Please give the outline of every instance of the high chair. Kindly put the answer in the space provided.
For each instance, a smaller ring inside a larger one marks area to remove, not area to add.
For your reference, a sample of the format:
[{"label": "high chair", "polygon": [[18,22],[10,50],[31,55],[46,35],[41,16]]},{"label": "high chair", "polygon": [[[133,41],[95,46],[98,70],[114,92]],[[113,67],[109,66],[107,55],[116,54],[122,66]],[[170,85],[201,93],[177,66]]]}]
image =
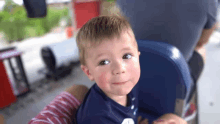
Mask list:
[{"label": "high chair", "polygon": [[189,96],[191,88],[193,85],[193,80],[191,79],[190,72],[188,65],[180,51],[175,47],[169,44],[162,42],[148,41],[138,40],[138,46],[141,53],[140,56],[141,75],[138,83],[139,91],[138,100],[139,98],[139,108],[138,112],[142,117],[146,118],[151,122],[161,116],[167,113],[174,113],[180,117],[184,117],[187,109],[187,105],[189,100]]}]

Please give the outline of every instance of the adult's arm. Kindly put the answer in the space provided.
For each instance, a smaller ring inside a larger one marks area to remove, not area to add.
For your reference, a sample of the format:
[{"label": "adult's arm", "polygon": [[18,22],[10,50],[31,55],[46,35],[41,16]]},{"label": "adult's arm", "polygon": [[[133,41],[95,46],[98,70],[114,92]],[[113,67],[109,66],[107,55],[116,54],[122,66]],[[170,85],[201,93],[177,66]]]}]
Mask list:
[{"label": "adult's arm", "polygon": [[214,24],[212,28],[208,29],[204,29],[202,32],[202,34],[199,41],[198,42],[195,48],[195,52],[196,51],[202,56],[204,64],[206,61],[206,50],[204,46],[207,44],[210,38],[210,37],[217,26],[217,22],[216,24]]},{"label": "adult's arm", "polygon": [[56,123],[63,124],[72,124],[72,122],[75,116],[77,109],[83,100],[88,90],[88,88],[82,85],[74,85],[68,88],[63,92],[54,98],[54,100],[41,111],[36,117],[32,118],[32,120],[27,124],[49,124],[53,123],[58,124]]},{"label": "adult's arm", "polygon": [[203,30],[199,40],[197,44],[196,49],[198,49],[202,47],[206,44],[208,43],[210,37],[215,29],[217,25],[217,17],[218,5],[218,1],[214,0],[210,0],[206,1],[206,7],[203,8],[206,8],[206,12],[207,16],[206,24],[204,26],[204,30]]},{"label": "adult's arm", "polygon": [[206,44],[207,44],[210,38],[210,37],[215,29],[216,29],[217,25],[217,23],[216,23],[209,29],[205,29],[203,30],[200,38],[197,44],[196,49],[200,49],[201,48]]}]

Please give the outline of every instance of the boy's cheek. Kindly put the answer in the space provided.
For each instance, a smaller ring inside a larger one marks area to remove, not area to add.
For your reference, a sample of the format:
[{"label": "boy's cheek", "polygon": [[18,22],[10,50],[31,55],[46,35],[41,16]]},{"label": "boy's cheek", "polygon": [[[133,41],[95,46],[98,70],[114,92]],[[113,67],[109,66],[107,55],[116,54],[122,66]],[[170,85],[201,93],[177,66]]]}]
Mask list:
[{"label": "boy's cheek", "polygon": [[108,73],[105,72],[101,73],[98,77],[98,79],[99,83],[98,81],[99,85],[101,85],[102,87],[106,87],[105,86],[108,82],[107,74]]},{"label": "boy's cheek", "polygon": [[132,76],[136,79],[134,80],[139,80],[141,71],[139,61],[137,58],[136,60],[133,64],[131,68],[130,66],[131,77]]},{"label": "boy's cheek", "polygon": [[130,69],[134,70],[135,71],[140,71],[140,65],[139,58],[133,58],[133,63],[131,65]]}]

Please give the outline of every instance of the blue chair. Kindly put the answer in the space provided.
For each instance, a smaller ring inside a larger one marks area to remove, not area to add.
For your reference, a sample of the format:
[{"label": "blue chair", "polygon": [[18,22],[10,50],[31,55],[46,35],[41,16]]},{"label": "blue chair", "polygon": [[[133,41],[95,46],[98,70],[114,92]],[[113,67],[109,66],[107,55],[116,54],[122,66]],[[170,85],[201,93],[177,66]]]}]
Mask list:
[{"label": "blue chair", "polygon": [[139,90],[139,97],[138,95],[139,103],[139,115],[145,118],[148,118],[150,123],[154,120],[163,115],[167,113],[173,113],[183,118],[186,110],[187,103],[192,85],[193,85],[189,70],[188,65],[179,50],[175,47],[169,44],[161,42],[149,41],[137,40],[138,44],[140,52],[141,52],[140,56],[141,76],[138,84]]}]

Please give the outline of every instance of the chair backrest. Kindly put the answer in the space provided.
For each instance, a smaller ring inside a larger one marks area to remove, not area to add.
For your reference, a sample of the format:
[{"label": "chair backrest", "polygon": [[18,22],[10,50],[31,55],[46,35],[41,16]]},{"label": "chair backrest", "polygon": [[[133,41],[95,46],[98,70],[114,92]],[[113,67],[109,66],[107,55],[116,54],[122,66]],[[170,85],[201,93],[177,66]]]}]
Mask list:
[{"label": "chair backrest", "polygon": [[184,112],[184,107],[185,109],[187,99],[189,95],[191,84],[192,86],[192,81],[189,70],[188,65],[179,50],[175,47],[169,44],[161,42],[152,41],[148,41],[138,40],[138,44],[140,52],[141,52],[140,57],[141,75],[140,79],[138,83],[139,91],[139,97],[138,95],[139,103],[139,114],[144,117],[150,119],[148,120],[153,120],[164,114],[169,113],[174,113],[182,117]]}]

